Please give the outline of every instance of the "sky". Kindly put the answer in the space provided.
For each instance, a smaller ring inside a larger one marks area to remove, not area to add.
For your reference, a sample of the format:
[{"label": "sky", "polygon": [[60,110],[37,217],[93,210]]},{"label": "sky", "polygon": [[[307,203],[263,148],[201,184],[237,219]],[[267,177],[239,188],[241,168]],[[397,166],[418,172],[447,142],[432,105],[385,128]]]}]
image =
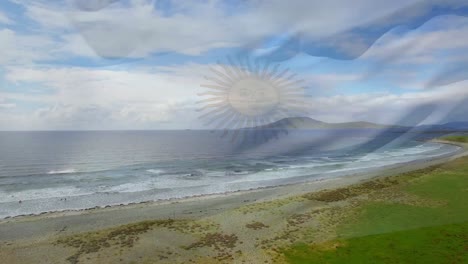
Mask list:
[{"label": "sky", "polygon": [[[303,104],[300,115],[328,122],[366,121],[384,124],[416,125],[468,121],[468,5],[467,1],[437,0],[354,0],[319,0],[97,0],[2,0],[0,4],[0,130],[103,130],[126,129],[208,129],[222,116],[216,113],[224,110],[211,105],[204,86],[221,81],[210,76],[229,78],[228,70],[238,66],[247,69],[250,62],[265,68],[265,76],[278,76],[282,68],[301,82]],[[271,116],[269,121],[299,114],[295,111],[287,111],[283,116]],[[293,100],[284,95],[281,102]]]}]

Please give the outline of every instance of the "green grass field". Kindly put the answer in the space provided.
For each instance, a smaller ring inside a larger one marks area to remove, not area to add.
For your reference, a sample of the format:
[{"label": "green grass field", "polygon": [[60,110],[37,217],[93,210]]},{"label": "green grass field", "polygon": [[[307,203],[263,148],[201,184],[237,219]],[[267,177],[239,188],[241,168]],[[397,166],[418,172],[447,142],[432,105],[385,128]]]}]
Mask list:
[{"label": "green grass field", "polygon": [[340,263],[354,263],[358,264],[367,263],[419,263],[423,264],[436,263],[468,263],[467,245],[468,241],[468,222],[464,223],[421,228],[396,232],[352,238],[345,240],[337,240],[327,245],[313,245],[299,244],[286,252],[286,257],[290,263]]},{"label": "green grass field", "polygon": [[[305,263],[468,263],[468,156],[443,165],[434,170],[410,173],[404,177],[410,180],[395,187],[398,191],[427,203],[415,204],[392,202],[371,199],[357,208],[358,216],[344,221],[338,228],[339,239],[322,244],[298,244],[284,251],[287,261],[294,264]],[[452,138],[453,141],[464,142],[468,136]]]},{"label": "green grass field", "polygon": [[452,136],[448,136],[441,138],[444,140],[463,143],[468,143],[468,135],[454,135]]}]

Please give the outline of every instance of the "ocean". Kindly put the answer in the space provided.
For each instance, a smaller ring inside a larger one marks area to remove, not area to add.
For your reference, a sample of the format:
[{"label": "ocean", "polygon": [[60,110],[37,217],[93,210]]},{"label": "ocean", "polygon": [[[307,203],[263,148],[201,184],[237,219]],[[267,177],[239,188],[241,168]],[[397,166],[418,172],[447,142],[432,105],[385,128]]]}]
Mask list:
[{"label": "ocean", "polygon": [[386,131],[374,129],[298,130],[267,137],[261,134],[243,140],[230,134],[226,135],[216,131],[62,131],[24,132],[0,132],[0,218],[53,211],[86,209],[95,207],[230,192],[295,183],[315,181],[336,177],[351,177],[356,173],[376,170],[384,166],[392,166],[407,162],[449,155],[460,149],[455,146],[426,142],[422,140],[438,136],[438,134],[411,133],[399,131]]}]

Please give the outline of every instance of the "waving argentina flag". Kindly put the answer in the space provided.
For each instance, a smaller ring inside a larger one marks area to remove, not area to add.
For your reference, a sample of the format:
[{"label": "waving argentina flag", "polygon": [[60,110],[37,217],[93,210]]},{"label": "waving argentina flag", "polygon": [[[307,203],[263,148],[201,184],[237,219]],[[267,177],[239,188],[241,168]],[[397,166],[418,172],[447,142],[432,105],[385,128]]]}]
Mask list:
[{"label": "waving argentina flag", "polygon": [[468,6],[467,0],[53,0],[1,0],[0,5],[0,263],[254,263],[467,263],[468,201]]}]

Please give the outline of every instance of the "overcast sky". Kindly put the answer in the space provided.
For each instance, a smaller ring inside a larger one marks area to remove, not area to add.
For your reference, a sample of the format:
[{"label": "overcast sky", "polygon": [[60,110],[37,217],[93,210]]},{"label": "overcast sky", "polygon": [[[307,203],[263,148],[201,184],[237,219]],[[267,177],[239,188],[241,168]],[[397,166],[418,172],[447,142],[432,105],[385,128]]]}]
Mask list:
[{"label": "overcast sky", "polygon": [[229,57],[242,55],[280,65],[303,80],[307,101],[307,116],[327,122],[366,121],[381,123],[426,124],[468,120],[468,5],[465,1],[375,0],[316,0],[179,0],[1,0],[0,5],[0,130],[99,129],[208,129],[200,119],[200,93],[205,91],[200,85],[206,83],[206,77]]}]

